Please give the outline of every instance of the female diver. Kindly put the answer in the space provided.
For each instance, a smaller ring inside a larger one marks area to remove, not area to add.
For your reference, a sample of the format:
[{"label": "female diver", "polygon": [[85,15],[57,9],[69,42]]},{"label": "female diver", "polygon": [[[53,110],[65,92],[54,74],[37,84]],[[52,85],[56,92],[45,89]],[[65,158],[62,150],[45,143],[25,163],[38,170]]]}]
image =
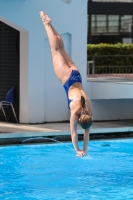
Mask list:
[{"label": "female diver", "polygon": [[[47,33],[51,49],[54,70],[56,75],[61,82],[66,92],[68,101],[68,106],[70,110],[70,126],[72,142],[76,151],[78,157],[79,156],[83,156],[86,154],[88,146],[90,125],[91,126],[92,124],[92,112],[88,96],[87,95],[83,88],[82,83],[82,79],[80,74],[77,68],[66,52],[64,48],[64,45],[62,39],[55,29],[53,27],[51,24],[51,19],[48,17],[49,16],[42,11],[41,10],[40,14],[43,24]],[[84,130],[84,141],[83,150],[80,150],[78,145],[77,124],[79,124]]]}]

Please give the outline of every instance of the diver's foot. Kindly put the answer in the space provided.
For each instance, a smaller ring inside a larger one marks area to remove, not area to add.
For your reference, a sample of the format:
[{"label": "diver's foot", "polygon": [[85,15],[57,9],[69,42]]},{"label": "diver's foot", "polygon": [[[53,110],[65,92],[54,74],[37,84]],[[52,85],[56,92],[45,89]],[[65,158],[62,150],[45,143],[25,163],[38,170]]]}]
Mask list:
[{"label": "diver's foot", "polygon": [[82,150],[81,150],[77,151],[76,157],[77,156],[78,157],[82,157],[86,155],[86,152]]},{"label": "diver's foot", "polygon": [[51,23],[51,19],[49,18],[47,14],[42,11],[40,12],[40,16],[44,24],[46,25]]}]

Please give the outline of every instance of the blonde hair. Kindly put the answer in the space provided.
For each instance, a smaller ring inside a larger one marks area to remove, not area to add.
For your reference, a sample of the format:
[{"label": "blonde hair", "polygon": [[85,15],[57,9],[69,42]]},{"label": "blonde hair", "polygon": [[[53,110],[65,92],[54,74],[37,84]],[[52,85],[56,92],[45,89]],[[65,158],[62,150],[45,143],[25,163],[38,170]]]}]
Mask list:
[{"label": "blonde hair", "polygon": [[85,129],[89,128],[92,124],[92,117],[90,113],[89,115],[86,105],[85,99],[82,95],[81,97],[81,101],[82,109],[80,119],[80,124],[83,129]]}]

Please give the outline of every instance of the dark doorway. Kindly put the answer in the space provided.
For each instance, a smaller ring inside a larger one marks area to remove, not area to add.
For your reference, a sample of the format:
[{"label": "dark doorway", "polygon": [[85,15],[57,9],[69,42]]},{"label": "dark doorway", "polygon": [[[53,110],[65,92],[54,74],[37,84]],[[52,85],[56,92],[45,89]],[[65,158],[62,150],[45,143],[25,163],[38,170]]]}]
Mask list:
[{"label": "dark doorway", "polygon": [[[5,98],[6,94],[9,89],[13,87],[15,87],[15,99],[14,108],[18,119],[19,121],[19,78],[20,64],[19,59],[20,61],[20,52],[19,48],[20,44],[20,32],[4,23],[0,21],[0,100],[6,99]],[[12,111],[9,107],[6,111],[7,118],[9,122],[16,122]],[[6,121],[2,112],[0,112],[0,121]]]}]

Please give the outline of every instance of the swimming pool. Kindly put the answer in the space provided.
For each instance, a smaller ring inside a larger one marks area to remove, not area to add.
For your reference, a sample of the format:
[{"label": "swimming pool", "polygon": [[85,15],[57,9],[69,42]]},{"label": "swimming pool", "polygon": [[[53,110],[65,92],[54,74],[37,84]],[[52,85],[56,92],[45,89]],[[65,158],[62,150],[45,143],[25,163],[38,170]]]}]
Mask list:
[{"label": "swimming pool", "polygon": [[[30,200],[64,200],[68,199],[81,200],[108,200],[112,199],[119,200],[124,200],[133,199],[133,139],[125,139],[121,140],[108,140],[90,141],[89,146],[89,152],[87,156],[80,158],[75,156],[75,153],[73,149],[72,143],[39,144],[33,145],[21,145],[0,147],[0,199],[4,200],[6,199],[13,200],[17,199]],[[79,143],[82,147],[82,142]]]}]

